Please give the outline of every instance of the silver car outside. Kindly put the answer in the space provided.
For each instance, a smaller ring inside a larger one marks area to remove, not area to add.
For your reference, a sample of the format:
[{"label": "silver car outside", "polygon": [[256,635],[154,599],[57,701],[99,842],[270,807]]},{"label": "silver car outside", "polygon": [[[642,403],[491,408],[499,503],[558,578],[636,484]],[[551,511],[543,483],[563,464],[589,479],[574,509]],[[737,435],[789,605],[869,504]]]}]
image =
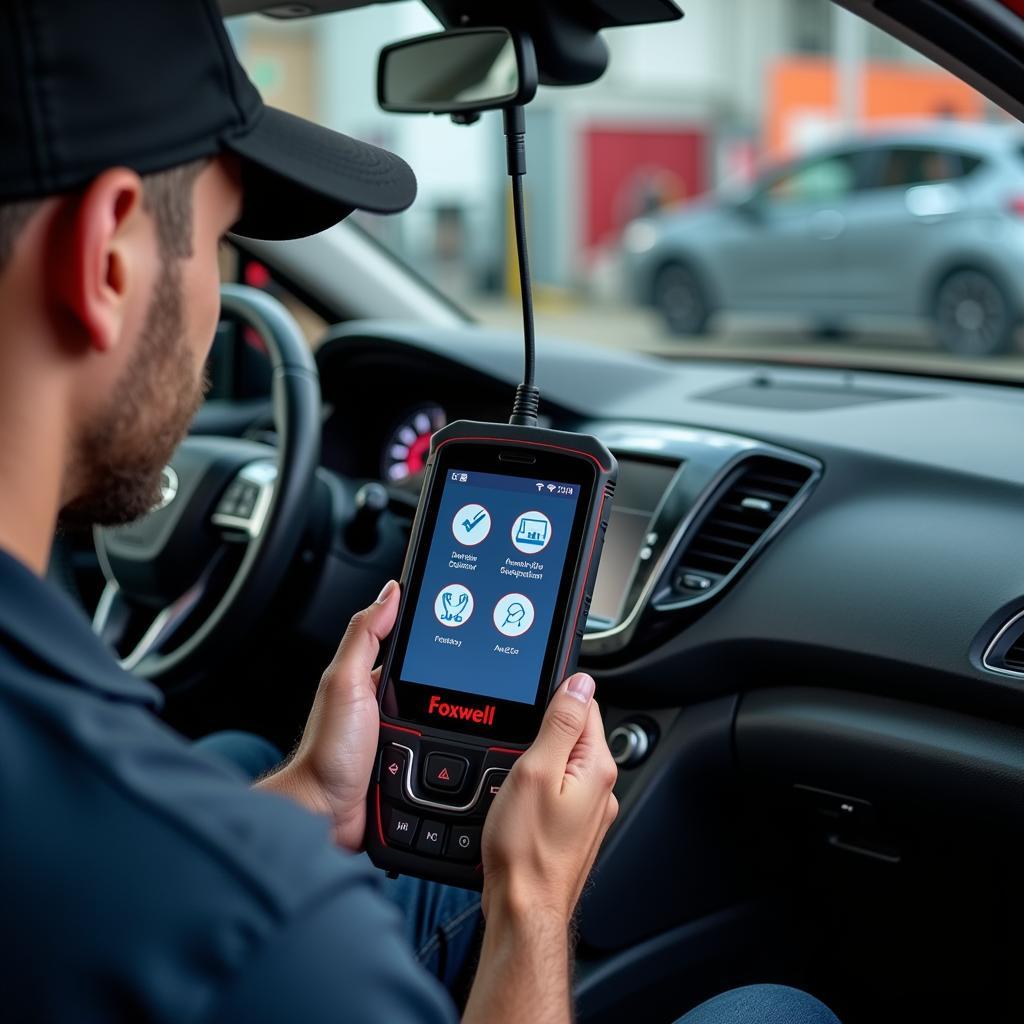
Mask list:
[{"label": "silver car outside", "polygon": [[715,313],[729,311],[799,314],[816,330],[836,334],[857,321],[874,317],[926,319],[938,344],[953,352],[974,356],[995,354],[1011,348],[1024,308],[1024,134],[1016,126],[937,122],[923,126],[884,130],[838,142],[762,173],[743,195],[715,194],[631,223],[623,233],[622,252],[626,274],[636,300],[657,308],[671,333],[696,336],[710,331]]}]

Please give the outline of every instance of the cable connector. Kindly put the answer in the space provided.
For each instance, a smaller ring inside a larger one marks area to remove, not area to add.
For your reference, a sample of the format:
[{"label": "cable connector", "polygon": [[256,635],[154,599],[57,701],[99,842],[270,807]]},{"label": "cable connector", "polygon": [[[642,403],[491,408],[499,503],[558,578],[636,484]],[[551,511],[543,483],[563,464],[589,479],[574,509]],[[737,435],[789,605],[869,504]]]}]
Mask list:
[{"label": "cable connector", "polygon": [[525,149],[525,114],[522,106],[504,107],[504,127],[507,143],[506,152],[511,183],[513,213],[522,305],[524,337],[524,382],[517,387],[511,416],[509,420],[510,425],[537,426],[540,397],[539,389],[535,385],[535,331],[526,234],[525,209],[522,180],[526,170]]},{"label": "cable connector", "polygon": [[510,425],[529,426],[534,427],[538,425],[538,414],[540,399],[540,389],[531,384],[524,383],[517,386],[513,406],[513,410],[509,420]]},{"label": "cable connector", "polygon": [[523,176],[526,172],[526,140],[525,112],[523,106],[517,105],[504,108],[503,122],[506,139],[506,150],[507,172],[510,177]]}]

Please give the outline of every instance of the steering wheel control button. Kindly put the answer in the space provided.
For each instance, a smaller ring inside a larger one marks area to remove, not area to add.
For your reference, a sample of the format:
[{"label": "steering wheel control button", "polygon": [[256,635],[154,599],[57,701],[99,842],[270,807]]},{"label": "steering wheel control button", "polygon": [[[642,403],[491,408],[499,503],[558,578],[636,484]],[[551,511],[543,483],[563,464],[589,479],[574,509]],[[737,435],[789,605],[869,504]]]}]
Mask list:
[{"label": "steering wheel control button", "polygon": [[259,488],[256,484],[249,482],[243,482],[240,495],[237,499],[235,509],[235,514],[247,518],[251,517],[255,509],[256,503],[259,496]]},{"label": "steering wheel control button", "polygon": [[415,816],[395,808],[391,808],[389,823],[386,832],[387,838],[397,845],[408,847],[412,845],[419,819]]},{"label": "steering wheel control button", "polygon": [[427,756],[425,767],[425,783],[431,788],[451,792],[457,791],[461,787],[468,768],[468,760],[462,756],[432,753]]},{"label": "steering wheel control button", "polygon": [[223,514],[247,518],[251,517],[255,509],[260,493],[260,488],[258,484],[238,478],[228,488],[217,507],[217,511]]},{"label": "steering wheel control button", "polygon": [[268,512],[277,476],[277,468],[275,464],[266,460],[258,460],[242,468],[237,477],[228,487],[219,502],[212,517],[212,524],[234,530],[241,530],[253,537],[259,534]]},{"label": "steering wheel control button", "polygon": [[239,480],[235,480],[228,488],[217,507],[217,511],[229,515],[235,515],[238,502],[242,494],[243,481]]},{"label": "steering wheel control button", "polygon": [[378,780],[384,793],[388,796],[398,798],[403,797],[403,782],[406,771],[407,756],[405,752],[395,747],[385,747],[381,753],[380,767],[378,775]]},{"label": "steering wheel control button", "polygon": [[448,628],[457,628],[467,623],[473,612],[475,602],[471,591],[463,585],[456,583],[452,583],[442,588],[435,597],[434,608],[435,616],[440,624]]},{"label": "steering wheel control button", "polygon": [[424,821],[416,845],[417,852],[433,856],[440,856],[442,852],[444,841],[445,827],[442,823],[434,821]]},{"label": "steering wheel control button", "polygon": [[643,726],[635,722],[627,722],[613,729],[608,738],[609,749],[616,764],[622,767],[635,767],[644,761],[650,752],[652,744],[650,735]]},{"label": "steering wheel control button", "polygon": [[480,859],[481,831],[479,827],[468,826],[452,826],[447,845],[446,852],[448,857],[455,860],[477,863]]}]

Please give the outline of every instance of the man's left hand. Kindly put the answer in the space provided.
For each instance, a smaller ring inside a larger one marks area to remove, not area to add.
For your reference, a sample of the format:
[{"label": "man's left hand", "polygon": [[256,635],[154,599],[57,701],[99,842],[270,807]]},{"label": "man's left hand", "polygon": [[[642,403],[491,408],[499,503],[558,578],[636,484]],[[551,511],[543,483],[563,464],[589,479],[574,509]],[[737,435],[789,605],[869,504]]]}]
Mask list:
[{"label": "man's left hand", "polygon": [[354,615],[330,666],[323,675],[300,743],[292,759],[282,768],[258,783],[258,787],[287,795],[317,813],[332,818],[335,842],[354,851],[362,848],[366,814],[366,798],[378,742],[379,720],[377,697],[379,670],[374,670],[381,644],[393,627],[399,605],[399,586],[390,580],[374,604]]}]

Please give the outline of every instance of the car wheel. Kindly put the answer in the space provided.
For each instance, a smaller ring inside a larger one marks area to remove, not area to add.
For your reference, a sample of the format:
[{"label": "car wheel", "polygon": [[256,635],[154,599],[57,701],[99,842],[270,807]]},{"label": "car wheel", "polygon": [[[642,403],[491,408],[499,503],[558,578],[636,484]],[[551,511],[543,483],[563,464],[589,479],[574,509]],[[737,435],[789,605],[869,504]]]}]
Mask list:
[{"label": "car wheel", "polygon": [[1012,345],[1017,322],[1010,300],[1000,284],[985,272],[968,267],[951,272],[936,289],[932,312],[935,335],[940,344],[949,351],[963,356],[990,356],[1007,351]]},{"label": "car wheel", "polygon": [[674,335],[699,335],[707,333],[711,310],[703,285],[688,266],[678,263],[669,263],[659,270],[654,281],[653,298],[654,306],[661,315],[667,329]]}]

